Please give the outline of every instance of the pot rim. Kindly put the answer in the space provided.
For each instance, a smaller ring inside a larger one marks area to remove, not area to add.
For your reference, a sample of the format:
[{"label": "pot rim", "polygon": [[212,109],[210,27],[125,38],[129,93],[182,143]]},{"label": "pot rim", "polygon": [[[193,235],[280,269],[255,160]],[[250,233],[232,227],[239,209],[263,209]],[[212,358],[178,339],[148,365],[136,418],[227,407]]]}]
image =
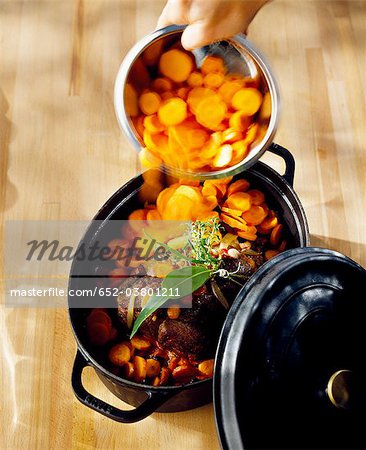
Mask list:
[{"label": "pot rim", "polygon": [[[189,177],[202,180],[222,178],[235,175],[246,170],[256,163],[269,147],[273,141],[279,123],[280,101],[279,88],[271,70],[265,58],[253,44],[249,42],[244,34],[240,33],[230,38],[223,39],[236,47],[243,47],[253,59],[257,65],[267,83],[271,98],[272,104],[272,111],[269,123],[265,135],[262,139],[255,147],[251,149],[250,153],[245,159],[234,166],[228,168],[210,172],[188,172],[178,169],[163,166],[163,170],[167,173],[177,177]],[[136,60],[148,46],[162,37],[180,33],[186,28],[186,25],[171,25],[157,30],[145,36],[132,47],[123,60],[118,70],[114,88],[114,108],[118,123],[121,129],[138,152],[143,146],[132,129],[123,98],[130,69]]]}]

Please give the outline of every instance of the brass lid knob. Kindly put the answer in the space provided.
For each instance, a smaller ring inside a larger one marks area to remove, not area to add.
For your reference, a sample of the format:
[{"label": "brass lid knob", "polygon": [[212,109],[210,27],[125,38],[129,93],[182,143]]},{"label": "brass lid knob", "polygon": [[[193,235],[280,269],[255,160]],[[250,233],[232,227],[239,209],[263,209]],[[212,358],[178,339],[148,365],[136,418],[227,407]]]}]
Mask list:
[{"label": "brass lid knob", "polygon": [[352,400],[352,395],[354,383],[354,376],[352,371],[348,370],[340,370],[334,373],[333,373],[328,382],[326,391],[329,398],[331,402],[335,407],[345,409],[350,409]]}]

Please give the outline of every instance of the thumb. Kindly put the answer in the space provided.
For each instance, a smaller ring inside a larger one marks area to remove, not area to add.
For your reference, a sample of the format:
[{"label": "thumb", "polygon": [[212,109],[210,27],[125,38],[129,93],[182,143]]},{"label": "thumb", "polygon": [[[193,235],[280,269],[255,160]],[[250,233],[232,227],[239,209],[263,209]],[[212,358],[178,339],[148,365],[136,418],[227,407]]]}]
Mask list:
[{"label": "thumb", "polygon": [[217,37],[213,32],[212,28],[208,27],[205,23],[201,22],[196,22],[189,25],[184,31],[181,39],[183,47],[187,50],[191,50],[208,44],[214,41]]}]

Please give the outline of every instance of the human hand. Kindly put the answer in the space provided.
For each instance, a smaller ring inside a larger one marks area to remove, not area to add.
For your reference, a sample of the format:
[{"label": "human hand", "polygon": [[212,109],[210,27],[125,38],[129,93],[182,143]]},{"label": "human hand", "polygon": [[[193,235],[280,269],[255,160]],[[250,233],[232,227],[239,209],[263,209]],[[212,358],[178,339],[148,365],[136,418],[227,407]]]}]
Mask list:
[{"label": "human hand", "polygon": [[246,32],[249,25],[258,11],[268,0],[168,0],[168,1],[158,21],[158,29],[173,24],[178,25],[189,24],[182,34],[182,45],[188,50],[194,49],[218,40],[230,37],[240,32]]}]

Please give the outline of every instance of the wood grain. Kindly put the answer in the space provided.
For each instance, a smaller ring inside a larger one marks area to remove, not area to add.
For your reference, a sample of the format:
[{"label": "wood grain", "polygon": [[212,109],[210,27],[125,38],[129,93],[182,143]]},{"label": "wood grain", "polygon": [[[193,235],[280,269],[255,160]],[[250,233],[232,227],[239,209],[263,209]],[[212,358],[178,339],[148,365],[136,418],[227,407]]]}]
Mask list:
[{"label": "wood grain", "polygon": [[[153,0],[8,1],[0,2],[0,229],[2,236],[6,220],[88,220],[114,191],[139,171],[136,155],[118,127],[113,108],[113,84],[121,60],[133,43],[153,29],[164,2]],[[282,96],[282,115],[276,141],[290,149],[296,158],[295,188],[305,208],[309,221],[313,244],[339,250],[366,266],[366,125],[366,3],[362,1],[288,1],[272,1],[259,13],[250,28],[249,37],[266,55],[278,78]],[[0,311],[1,360],[0,449],[123,449],[218,448],[212,405],[184,413],[156,414],[135,425],[117,424],[85,408],[72,396],[70,374],[76,347],[68,322],[66,309],[12,309],[2,305]],[[86,388],[116,406],[124,405],[107,392],[92,370],[86,369],[84,379]],[[263,159],[279,170],[284,169],[276,158],[266,154]],[[3,293],[4,280],[0,280]]]}]

